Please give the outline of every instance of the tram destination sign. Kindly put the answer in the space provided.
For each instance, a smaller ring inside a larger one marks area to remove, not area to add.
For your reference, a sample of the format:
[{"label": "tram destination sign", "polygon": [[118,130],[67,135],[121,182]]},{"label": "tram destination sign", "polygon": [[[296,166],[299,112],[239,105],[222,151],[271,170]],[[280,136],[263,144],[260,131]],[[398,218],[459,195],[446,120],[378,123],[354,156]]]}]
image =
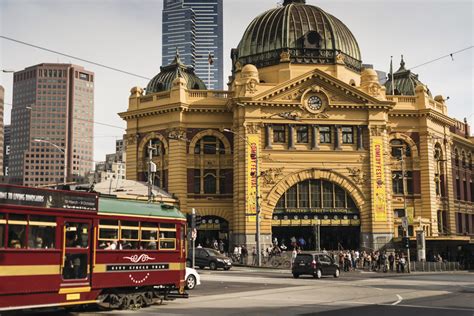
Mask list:
[{"label": "tram destination sign", "polygon": [[26,187],[21,187],[6,185],[0,185],[0,204],[4,204],[28,206],[32,206],[46,208],[56,208],[78,210],[98,212],[98,200],[96,195],[64,191],[59,191]]}]

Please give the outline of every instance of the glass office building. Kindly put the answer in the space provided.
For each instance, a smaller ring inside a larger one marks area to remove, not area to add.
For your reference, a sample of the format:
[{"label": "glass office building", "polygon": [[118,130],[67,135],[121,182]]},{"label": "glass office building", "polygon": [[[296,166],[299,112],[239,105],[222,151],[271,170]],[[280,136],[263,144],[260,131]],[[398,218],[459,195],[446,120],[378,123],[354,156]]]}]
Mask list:
[{"label": "glass office building", "polygon": [[[162,66],[171,64],[176,54],[178,48],[181,59],[185,64],[193,66],[197,75],[204,81],[208,89],[222,90],[224,88],[223,79],[223,0],[164,0],[163,14],[162,41]],[[209,61],[209,53],[212,57],[212,65]]]}]

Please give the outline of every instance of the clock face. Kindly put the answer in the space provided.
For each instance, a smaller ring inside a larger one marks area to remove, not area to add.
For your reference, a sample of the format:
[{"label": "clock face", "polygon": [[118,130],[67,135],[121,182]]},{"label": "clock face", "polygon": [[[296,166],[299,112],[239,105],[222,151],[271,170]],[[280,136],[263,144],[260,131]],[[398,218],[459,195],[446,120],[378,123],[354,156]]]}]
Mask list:
[{"label": "clock face", "polygon": [[312,96],[308,99],[307,104],[309,108],[309,109],[314,110],[320,110],[323,104],[322,103],[322,99],[317,96]]}]

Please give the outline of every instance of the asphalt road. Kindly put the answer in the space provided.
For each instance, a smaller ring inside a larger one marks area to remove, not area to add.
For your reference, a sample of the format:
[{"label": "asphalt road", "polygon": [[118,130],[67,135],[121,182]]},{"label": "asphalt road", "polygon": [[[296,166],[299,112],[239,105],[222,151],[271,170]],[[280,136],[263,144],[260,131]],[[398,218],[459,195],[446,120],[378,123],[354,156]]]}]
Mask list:
[{"label": "asphalt road", "polygon": [[[110,311],[100,312],[92,309],[88,312],[69,314],[62,312],[46,311],[40,314],[53,316],[72,315],[164,315],[168,316],[189,315],[222,316],[233,315],[269,315],[273,316],[302,315],[362,315],[393,316],[422,315],[474,315],[474,274],[465,272],[447,273],[414,274],[408,275],[352,272],[344,274],[338,279],[328,277],[318,280],[308,277],[293,279],[289,271],[275,270],[265,270],[235,267],[229,271],[219,271],[199,270],[203,284],[190,292],[190,299],[181,299],[134,311]],[[33,315],[30,313],[22,313],[22,315]]]}]

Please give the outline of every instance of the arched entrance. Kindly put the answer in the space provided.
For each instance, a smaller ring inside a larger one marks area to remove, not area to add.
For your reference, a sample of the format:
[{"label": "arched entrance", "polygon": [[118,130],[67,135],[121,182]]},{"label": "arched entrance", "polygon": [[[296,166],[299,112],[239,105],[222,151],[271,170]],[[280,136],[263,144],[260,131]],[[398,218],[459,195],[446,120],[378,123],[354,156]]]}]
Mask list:
[{"label": "arched entrance", "polygon": [[277,239],[279,244],[283,244],[291,250],[295,240],[305,250],[314,250],[318,248],[327,250],[346,249],[359,249],[360,235],[360,212],[352,197],[342,187],[335,183],[324,179],[308,179],[297,183],[292,186],[280,197],[273,211],[272,228],[273,239]]},{"label": "arched entrance", "polygon": [[200,244],[200,246],[214,248],[214,241],[221,242],[223,243],[224,251],[228,252],[229,236],[229,225],[228,221],[220,217],[216,216],[202,216],[201,223],[197,230],[196,246]]}]

